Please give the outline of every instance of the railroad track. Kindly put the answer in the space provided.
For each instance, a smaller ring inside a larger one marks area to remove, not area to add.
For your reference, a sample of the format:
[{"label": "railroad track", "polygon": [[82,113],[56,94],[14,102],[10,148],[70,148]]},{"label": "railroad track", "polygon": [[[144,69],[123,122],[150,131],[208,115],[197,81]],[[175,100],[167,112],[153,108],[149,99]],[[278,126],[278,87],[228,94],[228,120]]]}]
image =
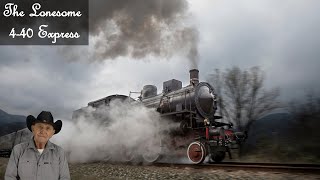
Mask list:
[{"label": "railroad track", "polygon": [[167,166],[179,168],[185,168],[202,169],[206,170],[209,169],[213,169],[236,170],[240,170],[261,171],[271,171],[295,173],[305,173],[316,174],[320,174],[320,164],[301,164],[279,163],[258,163],[236,162],[221,162],[223,163],[209,164],[202,164],[198,165],[190,164],[177,164],[159,163],[153,164],[156,166]]}]

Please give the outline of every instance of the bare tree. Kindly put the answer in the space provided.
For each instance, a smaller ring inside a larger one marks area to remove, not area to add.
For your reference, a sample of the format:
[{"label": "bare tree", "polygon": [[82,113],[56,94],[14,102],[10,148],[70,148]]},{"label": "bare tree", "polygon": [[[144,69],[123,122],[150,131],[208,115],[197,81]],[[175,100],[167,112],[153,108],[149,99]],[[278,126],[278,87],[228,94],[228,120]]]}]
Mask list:
[{"label": "bare tree", "polygon": [[273,89],[268,91],[264,89],[264,74],[262,70],[258,67],[253,67],[248,70],[242,70],[238,67],[233,67],[232,69],[228,69],[224,72],[220,72],[217,68],[214,73],[210,75],[208,80],[213,86],[215,90],[219,97],[218,107],[221,114],[227,121],[235,123],[237,128],[242,131],[248,131],[252,123],[255,120],[275,109],[279,107],[279,102],[278,104],[277,98],[279,95],[279,89]]}]

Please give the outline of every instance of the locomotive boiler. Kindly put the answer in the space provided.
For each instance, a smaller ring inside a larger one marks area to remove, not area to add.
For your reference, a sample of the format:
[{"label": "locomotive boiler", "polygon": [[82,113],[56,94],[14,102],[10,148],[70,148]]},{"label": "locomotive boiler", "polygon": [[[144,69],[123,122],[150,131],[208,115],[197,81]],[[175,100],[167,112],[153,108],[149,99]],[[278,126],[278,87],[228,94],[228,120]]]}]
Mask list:
[{"label": "locomotive boiler", "polygon": [[[244,141],[245,137],[242,132],[235,132],[232,128],[232,123],[225,123],[217,121],[223,117],[216,115],[217,105],[217,96],[212,86],[206,82],[199,82],[199,69],[193,69],[189,71],[190,75],[190,82],[187,86],[183,87],[181,81],[174,79],[164,82],[162,93],[158,94],[156,85],[145,85],[141,91],[137,100],[131,99],[131,91],[129,96],[121,95],[113,95],[94,101],[88,103],[89,107],[97,108],[102,105],[107,106],[112,101],[116,99],[121,100],[129,100],[132,105],[140,103],[149,108],[153,108],[160,113],[163,119],[167,119],[179,124],[178,128],[169,132],[169,138],[161,138],[159,144],[157,141],[159,147],[166,147],[167,151],[165,152],[161,149],[155,153],[143,154],[143,159],[148,162],[156,162],[162,155],[166,155],[169,152],[183,152],[187,154],[189,160],[195,164],[199,164],[203,162],[208,155],[210,162],[219,162],[224,159],[227,152],[231,159],[230,149],[235,148]],[[74,112],[73,118],[76,118],[83,110],[81,109]],[[129,150],[125,152],[127,156]],[[132,159],[132,156],[127,159]]]},{"label": "locomotive boiler", "polygon": [[[163,83],[163,92],[157,96],[157,90],[155,86],[149,85],[145,85],[141,93],[140,101],[147,107],[156,108],[159,113],[163,116],[169,116],[180,117],[181,123],[182,121],[186,128],[200,127],[203,123],[203,118],[214,117],[215,112],[217,108],[217,101],[216,96],[212,87],[209,83],[203,82],[199,83],[198,76],[199,71],[196,69],[192,69],[194,70],[190,70],[190,83],[187,87],[182,87],[182,82],[174,79],[167,81]],[[178,120],[176,117],[174,120]]]}]

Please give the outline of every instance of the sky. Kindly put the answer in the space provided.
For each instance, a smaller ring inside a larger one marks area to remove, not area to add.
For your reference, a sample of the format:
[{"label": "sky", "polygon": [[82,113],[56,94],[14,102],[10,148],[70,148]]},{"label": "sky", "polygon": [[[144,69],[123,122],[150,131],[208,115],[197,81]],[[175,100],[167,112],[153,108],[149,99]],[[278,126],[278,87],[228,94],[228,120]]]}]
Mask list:
[{"label": "sky", "polygon": [[114,94],[123,94],[128,95],[130,91],[140,91],[144,85],[149,84],[158,86],[158,93],[162,92],[162,83],[167,80],[174,79],[182,80],[184,87],[189,83],[189,69],[197,67],[200,72],[200,81],[204,81],[217,68],[223,70],[238,65],[242,70],[258,65],[266,74],[265,85],[266,89],[280,88],[280,99],[284,101],[303,98],[306,92],[311,91],[316,94],[320,94],[319,72],[320,62],[320,14],[318,10],[320,6],[320,0],[259,0],[154,0],[150,1],[128,0],[119,1],[113,0],[90,0],[89,16],[90,24],[89,46],[0,46],[0,109],[12,114],[27,115],[32,114],[36,116],[43,110],[50,110],[55,118],[66,119],[71,119],[72,111],[87,106],[88,102]]}]

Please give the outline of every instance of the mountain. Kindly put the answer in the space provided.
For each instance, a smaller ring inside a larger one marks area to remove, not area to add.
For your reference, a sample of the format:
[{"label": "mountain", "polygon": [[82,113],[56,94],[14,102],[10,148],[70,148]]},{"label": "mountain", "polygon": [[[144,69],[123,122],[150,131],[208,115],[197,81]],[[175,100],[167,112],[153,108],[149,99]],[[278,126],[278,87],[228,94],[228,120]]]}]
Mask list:
[{"label": "mountain", "polygon": [[26,117],[21,115],[13,115],[9,114],[4,111],[0,109],[0,136],[5,135],[18,130],[22,129],[26,127]]},{"label": "mountain", "polygon": [[26,118],[25,116],[19,115],[13,115],[9,114],[4,111],[0,109],[0,125],[7,124],[7,123],[20,122],[25,122]]}]

